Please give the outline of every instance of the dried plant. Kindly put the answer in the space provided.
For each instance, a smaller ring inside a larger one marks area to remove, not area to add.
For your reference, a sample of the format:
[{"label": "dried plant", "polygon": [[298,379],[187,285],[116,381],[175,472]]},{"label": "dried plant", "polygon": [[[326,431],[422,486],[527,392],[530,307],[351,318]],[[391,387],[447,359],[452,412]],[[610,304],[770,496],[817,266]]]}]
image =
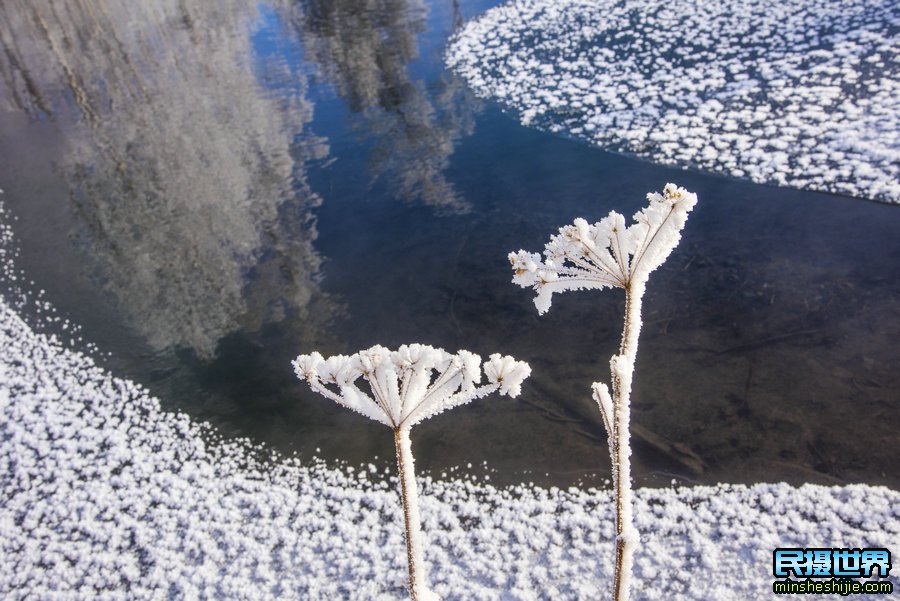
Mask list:
[{"label": "dried plant", "polygon": [[[412,344],[402,346],[394,352],[378,345],[350,356],[338,355],[325,359],[318,352],[298,356],[293,365],[297,376],[307,382],[314,391],[342,405],[391,428],[394,433],[405,527],[409,577],[408,588],[412,601],[434,601],[439,597],[428,588],[424,571],[417,489],[414,472],[414,460],[411,448],[410,429],[414,424],[444,411],[497,391],[512,398],[519,395],[522,383],[530,374],[529,364],[494,353],[483,365],[488,384],[478,385],[482,378],[482,363],[479,355],[463,350],[454,355],[428,345]],[[358,387],[357,382],[362,377],[368,384],[368,392]]]},{"label": "dried plant", "polygon": [[612,395],[605,383],[592,384],[593,397],[598,404],[608,436],[616,506],[616,554],[614,600],[628,600],[634,552],[639,540],[639,534],[634,526],[630,460],[630,396],[641,323],[641,303],[650,273],[662,264],[679,242],[687,216],[697,202],[697,195],[668,183],[662,193],[647,194],[649,205],[634,215],[634,223],[627,227],[623,216],[614,211],[593,226],[579,218],[571,225],[565,226],[546,244],[543,261],[540,255],[520,250],[509,255],[515,274],[512,281],[523,287],[532,287],[537,293],[534,303],[541,315],[550,308],[553,293],[569,290],[619,288],[625,289],[626,301],[624,328],[619,353],[610,359]]}]

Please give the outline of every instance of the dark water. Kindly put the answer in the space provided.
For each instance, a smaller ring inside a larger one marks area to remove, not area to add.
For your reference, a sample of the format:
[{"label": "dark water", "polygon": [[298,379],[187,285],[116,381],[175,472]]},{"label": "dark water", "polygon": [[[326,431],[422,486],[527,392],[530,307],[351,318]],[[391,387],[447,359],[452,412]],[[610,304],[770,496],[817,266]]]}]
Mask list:
[{"label": "dark water", "polygon": [[210,421],[230,435],[246,436],[288,452],[356,463],[392,457],[391,434],[309,392],[291,373],[289,361],[300,352],[349,353],[376,343],[392,346],[415,341],[481,353],[503,352],[531,362],[533,374],[519,400],[489,398],[423,423],[413,434],[419,469],[438,475],[454,466],[483,476],[487,460],[492,482],[599,483],[610,474],[602,425],[588,390],[592,380],[608,380],[608,358],[618,348],[624,299],[616,291],[564,295],[539,319],[530,293],[513,286],[506,253],[521,248],[539,250],[552,232],[577,216],[598,220],[612,208],[629,215],[642,206],[645,193],[672,181],[700,194],[680,247],[650,281],[634,396],[636,479],[640,484],[723,481],[868,482],[900,487],[900,319],[900,208],[851,199],[775,188],[660,167],[519,126],[513,117],[475,98],[441,65],[441,51],[452,30],[494,2],[363,0],[253,3],[160,0],[149,7],[127,2],[39,2],[8,0],[0,4],[0,187],[22,251],[18,264],[61,314],[82,325],[84,337],[99,346],[101,363],[148,386],[167,406]]}]

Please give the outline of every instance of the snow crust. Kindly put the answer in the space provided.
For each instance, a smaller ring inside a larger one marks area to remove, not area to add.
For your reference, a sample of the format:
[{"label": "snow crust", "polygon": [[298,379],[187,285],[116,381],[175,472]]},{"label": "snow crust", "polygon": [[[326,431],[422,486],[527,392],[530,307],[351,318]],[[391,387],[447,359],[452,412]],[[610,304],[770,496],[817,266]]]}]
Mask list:
[{"label": "snow crust", "polygon": [[[213,433],[184,416],[161,412],[158,401],[134,383],[111,376],[84,356],[63,348],[51,337],[33,332],[5,303],[0,304],[0,542],[0,598],[133,599],[180,598],[305,599],[404,599],[404,544],[397,484],[383,480],[376,467],[335,469],[284,459],[265,467],[266,449],[243,442],[209,442]],[[757,485],[637,490],[634,517],[643,542],[635,557],[638,599],[769,599],[772,549],[776,546],[875,546],[900,552],[900,493],[882,487]],[[423,527],[433,589],[445,599],[594,599],[612,583],[613,506],[609,491],[520,487],[504,490],[467,480],[441,482],[421,479]]]},{"label": "snow crust", "polygon": [[896,2],[856,0],[674,0],[662,3],[651,0],[513,0],[468,23],[451,42],[445,56],[448,65],[462,75],[480,96],[493,98],[519,111],[522,122],[557,132],[565,132],[611,150],[637,155],[659,163],[690,167],[773,184],[842,194],[896,203],[900,200],[900,63],[896,38],[900,21],[900,7]]}]

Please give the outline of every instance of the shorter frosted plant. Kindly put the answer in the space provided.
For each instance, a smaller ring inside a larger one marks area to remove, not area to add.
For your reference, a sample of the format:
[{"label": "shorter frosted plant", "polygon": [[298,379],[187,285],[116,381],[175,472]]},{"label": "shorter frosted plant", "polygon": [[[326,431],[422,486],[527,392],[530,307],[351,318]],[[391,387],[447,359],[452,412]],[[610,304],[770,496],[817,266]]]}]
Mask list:
[{"label": "shorter frosted plant", "polygon": [[610,359],[612,396],[606,384],[593,383],[593,396],[598,404],[608,436],[616,501],[616,557],[614,597],[617,601],[628,600],[634,550],[639,538],[633,523],[630,459],[630,395],[641,322],[641,304],[649,274],[663,263],[678,243],[688,214],[698,201],[696,195],[672,184],[666,184],[663,193],[647,194],[649,205],[634,215],[635,223],[626,227],[624,216],[614,212],[593,225],[578,217],[572,225],[565,226],[546,244],[543,261],[540,255],[520,250],[509,255],[515,274],[512,281],[523,287],[532,287],[537,293],[534,303],[541,315],[551,307],[552,293],[583,289],[624,288],[626,296],[625,324],[619,353]]},{"label": "shorter frosted plant", "polygon": [[[483,365],[488,384],[479,385],[482,378],[482,363],[478,355],[465,350],[453,355],[439,348],[418,344],[402,345],[395,352],[378,345],[350,356],[338,355],[325,359],[318,352],[298,356],[293,365],[297,376],[307,382],[314,391],[342,405],[391,428],[394,433],[405,525],[410,595],[414,601],[430,601],[438,598],[427,586],[423,569],[418,500],[409,430],[414,424],[444,411],[495,392],[512,397],[520,395],[522,382],[531,374],[529,364],[494,353]],[[368,383],[368,393],[356,384],[361,377]]]}]

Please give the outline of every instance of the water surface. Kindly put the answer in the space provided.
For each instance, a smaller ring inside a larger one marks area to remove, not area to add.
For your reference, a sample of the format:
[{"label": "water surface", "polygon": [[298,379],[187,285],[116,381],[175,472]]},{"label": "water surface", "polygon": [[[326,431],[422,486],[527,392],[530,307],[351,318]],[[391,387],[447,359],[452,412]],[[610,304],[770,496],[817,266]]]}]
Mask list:
[{"label": "water surface", "polygon": [[618,347],[624,298],[615,291],[570,294],[556,298],[549,314],[538,318],[529,292],[512,285],[506,253],[520,248],[539,250],[554,230],[579,215],[595,221],[613,209],[630,215],[644,204],[644,193],[675,181],[701,196],[680,247],[650,281],[633,399],[638,483],[751,481],[869,482],[900,486],[900,374],[896,341],[900,336],[900,214],[895,207],[836,196],[774,188],[658,166],[522,127],[513,116],[477,99],[441,65],[441,51],[452,30],[494,2],[339,1],[246,3],[156,2],[152,8],[124,2],[19,2],[0,5],[0,182],[21,250],[19,265],[30,281],[99,348],[101,363],[144,384],[168,406],[212,422],[228,435],[246,436],[287,452],[350,462],[390,463],[390,433],[312,393],[291,374],[289,361],[301,352],[350,353],[377,343],[393,347],[413,341],[482,353],[503,352],[531,362],[533,374],[519,400],[489,398],[423,423],[414,434],[418,467],[439,476],[455,466],[499,482],[600,483],[610,475],[603,428],[589,392],[590,382],[608,378],[608,358]]}]

